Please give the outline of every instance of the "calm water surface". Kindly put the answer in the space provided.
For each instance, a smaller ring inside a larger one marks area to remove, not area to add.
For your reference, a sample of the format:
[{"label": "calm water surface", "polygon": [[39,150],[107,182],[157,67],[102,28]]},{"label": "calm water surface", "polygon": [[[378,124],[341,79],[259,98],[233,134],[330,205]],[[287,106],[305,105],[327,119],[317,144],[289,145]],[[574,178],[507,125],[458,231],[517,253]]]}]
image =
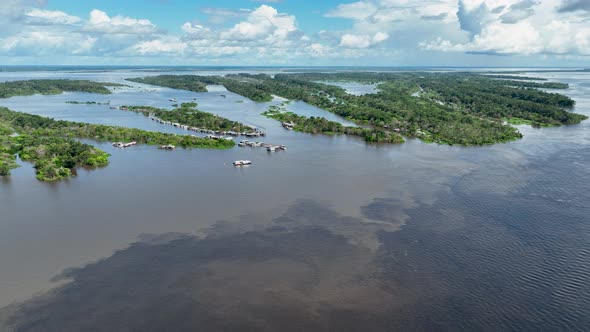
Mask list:
[{"label": "calm water surface", "polygon": [[[25,164],[0,182],[0,307],[0,322],[15,329],[37,331],[73,331],[98,326],[107,331],[133,327],[137,330],[189,330],[199,327],[210,330],[410,330],[585,330],[590,324],[590,125],[588,121],[575,126],[538,129],[519,127],[525,136],[521,141],[487,147],[466,148],[432,145],[413,140],[398,146],[366,145],[363,141],[342,136],[316,136],[283,130],[278,123],[260,115],[271,103],[254,103],[216,86],[207,93],[195,93],[132,83],[110,95],[70,93],[56,96],[14,97],[0,102],[11,109],[67,120],[118,125],[177,133],[182,131],[152,122],[143,116],[98,105],[70,105],[64,101],[110,101],[112,105],[136,104],[170,107],[169,97],[181,102],[196,99],[200,109],[263,128],[269,133],[264,141],[288,145],[288,151],[272,154],[258,149],[236,148],[229,151],[189,150],[163,151],[144,145],[120,151],[103,142],[96,145],[112,154],[111,164],[102,170],[80,171],[76,178],[54,184],[38,183],[31,165]],[[34,72],[0,73],[0,80],[60,77],[122,82],[124,78],[160,74],[156,72],[108,71],[104,72]],[[530,73],[572,85],[565,93],[577,101],[575,112],[590,115],[590,75],[586,73]],[[299,102],[290,104],[293,111],[307,115],[325,112]],[[252,159],[252,168],[234,168],[230,163],[237,159]]]}]

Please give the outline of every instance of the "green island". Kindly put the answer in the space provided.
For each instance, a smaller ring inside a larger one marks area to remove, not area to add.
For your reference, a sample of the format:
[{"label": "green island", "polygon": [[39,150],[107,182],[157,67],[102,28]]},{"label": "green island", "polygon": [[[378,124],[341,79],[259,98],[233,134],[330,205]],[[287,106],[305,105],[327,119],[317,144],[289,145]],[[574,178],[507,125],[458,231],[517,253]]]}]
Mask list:
[{"label": "green island", "polygon": [[66,91],[71,92],[80,92],[106,94],[110,94],[112,92],[107,87],[121,87],[125,85],[121,84],[115,83],[96,82],[85,80],[75,80],[59,79],[55,80],[51,79],[45,80],[39,79],[41,80],[12,81],[0,83],[0,98],[7,98],[17,96],[26,96],[38,94],[49,95],[61,94]]},{"label": "green island", "polygon": [[267,76],[263,74],[251,75],[246,76],[242,75],[212,76],[182,75],[164,75],[141,78],[130,78],[125,80],[130,81],[190,91],[197,92],[207,92],[207,85],[223,85],[229,91],[246,97],[256,102],[267,102],[273,100],[272,95],[257,87],[257,82]]},{"label": "green island", "polygon": [[220,132],[250,133],[256,130],[239,122],[230,120],[207,112],[200,111],[195,108],[198,106],[194,101],[189,103],[183,103],[177,108],[170,110],[146,106],[122,106],[121,109],[131,111],[165,121],[180,124],[186,126],[205,129]]},{"label": "green island", "polygon": [[193,80],[191,75],[160,75],[155,77],[135,78],[128,78],[125,80],[129,81],[146,84],[163,86],[164,87],[175,87],[173,88],[184,90],[196,92],[207,92],[206,84],[200,81]]},{"label": "green island", "polygon": [[88,144],[82,143],[76,139],[89,139],[99,141],[135,141],[140,144],[157,145],[166,145],[170,144],[186,148],[200,148],[227,149],[234,146],[234,142],[226,140],[211,140],[189,135],[178,135],[147,131],[139,129],[56,120],[35,115],[17,112],[0,107],[0,175],[6,176],[10,174],[10,170],[18,166],[15,161],[17,155],[24,161],[33,163],[36,170],[36,177],[43,181],[54,181],[69,177],[75,174],[75,169],[81,167],[95,168],[107,165],[109,154]]},{"label": "green island", "polygon": [[[174,75],[149,77],[149,84],[160,85],[173,88],[194,90],[193,85],[202,88],[209,84],[221,84],[230,91],[258,102],[267,102],[273,99],[273,95],[292,100],[300,100],[343,117],[358,124],[371,126],[375,128],[400,134],[407,137],[416,137],[424,141],[442,144],[481,145],[512,141],[523,137],[518,129],[510,125],[511,119],[524,119],[536,127],[570,125],[579,123],[588,117],[565,110],[576,103],[570,98],[560,94],[547,92],[540,89],[567,89],[568,84],[503,77],[495,77],[476,73],[386,72],[344,72],[340,73],[304,73],[268,75],[262,74],[234,74],[221,77],[181,75],[176,79]],[[371,94],[356,96],[349,94],[340,87],[322,82],[343,81],[378,84],[379,92]],[[317,123],[316,132],[322,132],[323,123]],[[312,123],[308,121],[308,131]]]},{"label": "green island", "polygon": [[394,132],[382,130],[359,127],[346,126],[334,121],[330,121],[323,117],[309,117],[298,115],[292,112],[288,112],[284,107],[272,105],[266,112],[262,113],[265,116],[282,122],[284,127],[292,129],[295,131],[316,134],[324,134],[329,135],[338,134],[342,134],[362,137],[367,142],[375,143],[379,142],[392,143],[403,143],[404,139],[398,134]]}]

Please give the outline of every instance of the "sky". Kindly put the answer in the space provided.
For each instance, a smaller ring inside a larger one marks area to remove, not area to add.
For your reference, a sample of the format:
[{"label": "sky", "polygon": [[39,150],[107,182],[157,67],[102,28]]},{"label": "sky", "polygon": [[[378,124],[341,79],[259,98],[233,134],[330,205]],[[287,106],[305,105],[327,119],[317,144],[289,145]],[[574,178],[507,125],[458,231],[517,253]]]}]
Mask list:
[{"label": "sky", "polygon": [[555,66],[590,67],[590,0],[363,0],[357,1],[335,0],[220,0],[212,1],[190,0],[0,0],[0,65],[206,65],[282,66],[446,66],[551,67]]}]

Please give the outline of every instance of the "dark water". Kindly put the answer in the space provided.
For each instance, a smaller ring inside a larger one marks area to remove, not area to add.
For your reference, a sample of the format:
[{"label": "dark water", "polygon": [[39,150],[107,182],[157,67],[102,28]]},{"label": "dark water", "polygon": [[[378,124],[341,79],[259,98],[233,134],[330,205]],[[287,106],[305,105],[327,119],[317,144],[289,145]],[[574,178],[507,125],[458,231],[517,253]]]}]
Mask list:
[{"label": "dark water", "polygon": [[[199,95],[166,89],[146,93],[140,88],[103,97],[121,103],[142,101],[166,107],[168,95],[198,101],[202,109],[267,128],[269,141],[287,144],[289,151],[270,155],[260,150],[236,148],[230,151],[182,150],[169,152],[143,146],[121,151],[104,144],[99,146],[113,154],[111,165],[58,184],[42,184],[33,179],[33,170],[26,164],[0,183],[0,305],[7,305],[0,313],[5,329],[21,331],[148,330],[294,330],[380,331],[401,330],[526,330],[530,331],[585,330],[590,326],[590,139],[588,122],[569,127],[537,129],[522,127],[525,138],[517,142],[480,148],[436,146],[413,141],[397,146],[374,146],[346,137],[315,136],[290,132],[259,115],[268,105],[251,103],[234,94],[222,99],[216,91]],[[62,104],[74,96],[34,96],[0,101],[11,108],[67,119],[134,126],[151,130],[169,130],[135,114],[110,110],[106,107]],[[590,76],[586,73],[543,73],[545,77],[573,85],[566,93],[577,100],[576,112],[590,114]],[[228,164],[234,159],[253,159],[253,167],[238,170]],[[80,100],[99,100],[97,95]]]}]

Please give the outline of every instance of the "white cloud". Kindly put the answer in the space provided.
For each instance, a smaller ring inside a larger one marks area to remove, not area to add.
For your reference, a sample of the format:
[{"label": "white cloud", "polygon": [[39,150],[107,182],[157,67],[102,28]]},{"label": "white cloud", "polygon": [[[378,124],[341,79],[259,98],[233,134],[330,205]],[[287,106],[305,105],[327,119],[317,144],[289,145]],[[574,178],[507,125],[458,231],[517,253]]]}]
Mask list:
[{"label": "white cloud", "polygon": [[66,14],[65,12],[59,11],[44,10],[42,9],[34,8],[27,11],[25,15],[28,19],[29,24],[31,21],[36,22],[50,24],[73,24],[78,23],[82,20],[79,17]]},{"label": "white cloud", "polygon": [[307,47],[307,51],[314,57],[323,57],[327,56],[332,52],[331,48],[326,46],[319,43],[312,43]]},{"label": "white cloud", "polygon": [[79,34],[64,34],[63,31],[24,31],[16,35],[3,39],[0,48],[2,53],[14,55],[28,55],[33,54],[37,56],[41,56],[52,55],[56,52],[65,52],[71,54],[87,54],[93,46],[97,39]]},{"label": "white cloud", "polygon": [[[134,52],[144,55],[171,54],[177,52],[183,56],[201,56],[210,58],[229,57],[245,54],[249,54],[251,59],[275,58],[279,57],[286,58],[308,48],[314,41],[297,29],[295,16],[280,13],[273,7],[266,5],[262,5],[257,8],[248,12],[243,21],[239,22],[227,29],[215,29],[202,24],[187,22],[180,26],[185,35],[174,39],[169,36],[161,35],[147,41],[140,41],[126,51],[126,54]],[[307,57],[320,55],[319,49],[316,44],[315,55],[306,54]],[[217,11],[212,14],[216,15]]]},{"label": "white cloud", "polygon": [[176,38],[164,38],[160,39],[156,39],[148,41],[143,41],[138,43],[132,47],[133,51],[140,55],[152,55],[173,54],[177,56],[182,54],[187,48],[187,44],[181,41]]},{"label": "white cloud", "polygon": [[336,9],[330,11],[325,15],[328,17],[335,17],[355,19],[364,19],[373,15],[376,14],[378,8],[371,2],[365,1],[356,2],[347,4],[342,4],[338,5]]},{"label": "white cloud", "polygon": [[[587,59],[590,54],[590,12],[585,0],[355,0],[338,5],[326,13],[322,19],[328,21],[325,30],[307,34],[298,28],[295,16],[280,12],[271,5],[258,5],[254,9],[227,8],[202,8],[206,18],[181,24],[179,33],[168,33],[148,19],[123,16],[111,16],[99,9],[92,10],[87,18],[79,18],[64,11],[48,10],[30,0],[0,0],[0,56],[17,58],[21,56],[39,57],[41,63],[48,57],[59,59],[70,56],[84,58],[90,57],[116,62],[117,57],[151,58],[168,61],[195,61],[250,64],[269,63],[305,63],[306,59],[313,59],[313,63],[361,64],[375,60],[384,65],[388,61],[413,62],[444,58],[451,64],[458,58],[467,59],[472,56],[451,53],[468,53],[538,55],[535,59],[542,59],[546,57]],[[350,19],[350,28],[339,30],[329,29],[332,18]],[[509,62],[511,57],[495,57]]]},{"label": "white cloud", "polygon": [[353,23],[352,28],[337,34],[333,31],[322,35],[337,38],[336,46],[351,49],[361,49],[373,47],[389,39],[394,39],[379,48],[390,47],[393,43],[398,47],[412,49],[445,52],[480,53],[510,55],[561,54],[588,55],[589,36],[588,11],[587,0],[363,0],[339,5],[327,13],[326,17],[349,18]]},{"label": "white cloud", "polygon": [[538,41],[541,37],[538,32],[530,24],[526,23],[512,24],[510,25],[495,23],[485,26],[480,34],[476,35],[471,42],[463,44],[454,44],[448,41],[440,38],[433,42],[427,43],[423,43],[422,47],[427,50],[463,52],[485,53],[498,54],[521,54],[526,55],[535,54],[543,51],[543,45]]},{"label": "white cloud", "polygon": [[275,8],[267,5],[262,5],[249,14],[246,21],[239,22],[230,29],[221,33],[220,38],[226,40],[249,41],[257,40],[280,41],[285,40],[289,34],[297,30],[295,23],[295,17],[284,14],[279,14]]},{"label": "white cloud", "polygon": [[108,34],[144,34],[157,33],[159,28],[147,19],[138,19],[121,16],[109,17],[106,12],[96,9],[95,9],[90,12],[89,20],[84,29],[85,31]]},{"label": "white cloud", "polygon": [[187,22],[182,25],[182,29],[187,35],[189,37],[192,39],[203,39],[211,35],[212,30],[203,26],[204,25],[189,23],[191,22]]},{"label": "white cloud", "polygon": [[377,44],[382,42],[388,39],[389,38],[389,34],[383,32],[379,32],[375,34],[372,39],[373,44]]},{"label": "white cloud", "polygon": [[459,20],[461,28],[471,34],[471,38],[467,41],[454,41],[440,36],[433,40],[420,43],[421,48],[428,50],[448,52],[472,52],[477,53],[529,55],[538,54],[590,55],[590,25],[574,13],[561,13],[557,10],[560,6],[560,2],[553,0],[535,2],[528,0],[521,1],[511,0],[461,0],[458,5],[464,8],[459,11]]},{"label": "white cloud", "polygon": [[388,39],[389,35],[387,33],[379,32],[372,36],[368,35],[363,35],[345,34],[341,37],[340,46],[347,48],[367,48],[373,46],[382,42]]}]

